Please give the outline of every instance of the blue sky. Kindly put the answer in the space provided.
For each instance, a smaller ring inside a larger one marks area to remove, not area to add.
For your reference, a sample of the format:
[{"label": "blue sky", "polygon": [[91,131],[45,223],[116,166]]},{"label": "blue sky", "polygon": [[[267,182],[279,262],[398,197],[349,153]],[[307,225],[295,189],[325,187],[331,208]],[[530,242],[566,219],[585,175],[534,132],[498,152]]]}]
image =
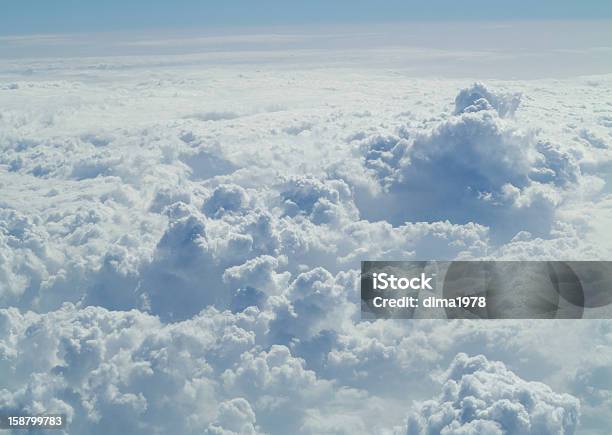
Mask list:
[{"label": "blue sky", "polygon": [[446,0],[413,1],[407,0],[313,0],[300,2],[277,0],[227,0],[223,1],[193,0],[109,0],[103,1],[75,0],[11,0],[3,2],[0,15],[0,34],[58,33],[166,28],[201,28],[295,24],[375,22],[417,20],[487,20],[528,19],[599,19],[612,17],[612,2],[605,0],[574,1],[570,0],[543,0],[539,1],[521,0],[501,2],[486,0],[470,0],[466,1]]}]

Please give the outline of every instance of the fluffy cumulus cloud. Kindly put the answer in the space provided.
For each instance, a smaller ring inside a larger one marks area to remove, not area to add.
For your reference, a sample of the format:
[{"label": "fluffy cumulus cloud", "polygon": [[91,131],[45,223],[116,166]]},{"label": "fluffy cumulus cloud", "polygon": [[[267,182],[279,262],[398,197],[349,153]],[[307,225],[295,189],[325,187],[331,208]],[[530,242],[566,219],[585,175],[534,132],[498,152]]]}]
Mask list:
[{"label": "fluffy cumulus cloud", "polygon": [[444,376],[442,392],[436,399],[423,402],[408,419],[406,434],[415,435],[434,433],[450,434],[573,434],[578,424],[580,409],[580,402],[572,395],[555,393],[546,384],[525,381],[506,368],[502,362],[490,362],[483,356],[469,357],[465,354],[459,353]]},{"label": "fluffy cumulus cloud", "polygon": [[206,432],[207,434],[228,435],[239,434],[250,435],[259,433],[254,425],[255,421],[255,415],[248,401],[242,398],[238,398],[224,402],[219,405],[219,414],[215,422],[210,425]]},{"label": "fluffy cumulus cloud", "polygon": [[[534,128],[519,123],[513,116],[519,105],[519,95],[496,94],[480,83],[460,91],[455,100],[455,112],[424,131],[401,128],[396,136],[381,136],[377,134],[363,139],[359,145],[364,157],[364,164],[382,186],[385,195],[377,195],[364,201],[364,216],[376,219],[383,217],[397,224],[407,221],[426,221],[446,219],[459,223],[476,222],[489,226],[497,241],[506,241],[520,231],[526,229],[541,236],[549,234],[558,208],[570,196],[601,179],[583,178],[578,160],[574,154],[540,136]],[[375,202],[385,205],[384,211],[374,206]]]},{"label": "fluffy cumulus cloud", "polygon": [[[573,323],[503,322],[499,323],[359,321],[359,266],[360,260],[610,258],[612,240],[609,235],[612,113],[605,97],[612,94],[612,78],[580,79],[482,83],[406,78],[383,70],[276,68],[201,68],[193,58],[151,64],[150,58],[134,58],[134,64],[119,60],[20,61],[18,66],[0,63],[0,374],[0,409],[66,413],[70,420],[66,433],[304,434],[333,433],[570,433],[584,429],[596,434],[610,427],[610,389],[605,380],[611,363],[609,325],[606,321]],[[429,401],[440,380],[431,373],[442,373],[442,394]]]},{"label": "fluffy cumulus cloud", "polygon": [[[288,346],[272,344],[266,340],[268,316],[254,307],[237,314],[208,309],[186,321],[165,325],[156,317],[134,310],[127,312],[108,311],[97,307],[81,309],[67,303],[61,309],[45,315],[22,314],[16,309],[1,310],[0,315],[2,338],[2,372],[11,375],[4,377],[0,386],[0,407],[10,411],[65,413],[71,420],[71,432],[78,433],[209,433],[213,434],[298,433],[310,433],[308,428],[315,424],[365,428],[376,426],[367,421],[381,404],[362,390],[344,386],[332,379],[324,379],[308,368],[305,359],[294,356]],[[350,410],[345,420],[333,415],[337,409]],[[322,421],[311,421],[316,414]]]},{"label": "fluffy cumulus cloud", "polygon": [[455,114],[470,112],[477,112],[483,110],[495,110],[501,117],[512,116],[520,104],[521,94],[497,94],[490,91],[483,83],[476,83],[472,86],[461,90],[455,98]]},{"label": "fluffy cumulus cloud", "polygon": [[[155,318],[136,311],[121,313],[94,308],[77,310],[66,304],[62,309],[44,317],[29,315],[22,317],[15,311],[4,312],[2,317],[3,335],[9,341],[4,346],[3,363],[6,373],[11,373],[10,385],[3,385],[2,408],[32,412],[65,412],[71,418],[73,430],[77,433],[108,432],[170,432],[193,433],[197,428],[201,431],[210,425],[222,428],[224,416],[233,402],[217,401],[212,361],[223,354],[249,348],[253,343],[252,333],[236,325],[217,323],[214,315],[199,319],[207,324],[197,325],[198,319],[179,327],[165,327]],[[35,363],[25,349],[38,347],[38,357]],[[193,419],[183,420],[185,415],[193,415]],[[244,404],[233,404],[244,410]]]}]

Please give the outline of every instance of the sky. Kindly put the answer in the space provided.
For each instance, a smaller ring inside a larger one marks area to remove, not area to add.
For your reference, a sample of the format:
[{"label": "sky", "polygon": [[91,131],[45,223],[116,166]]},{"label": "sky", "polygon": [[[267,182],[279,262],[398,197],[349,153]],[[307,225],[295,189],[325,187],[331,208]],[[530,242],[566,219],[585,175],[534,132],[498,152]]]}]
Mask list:
[{"label": "sky", "polygon": [[473,0],[461,2],[450,0],[415,1],[391,0],[338,0],[334,1],[316,0],[305,2],[289,2],[282,0],[262,0],[255,2],[248,0],[207,1],[189,0],[166,1],[158,0],[146,0],[122,1],[118,0],[96,1],[60,0],[11,0],[2,2],[0,17],[0,35],[17,34],[85,32],[163,28],[208,28],[297,24],[338,23],[357,23],[417,20],[513,20],[536,19],[603,19],[612,17],[612,3],[605,0],[591,0],[578,2],[569,0],[556,0],[499,2],[484,0]]}]

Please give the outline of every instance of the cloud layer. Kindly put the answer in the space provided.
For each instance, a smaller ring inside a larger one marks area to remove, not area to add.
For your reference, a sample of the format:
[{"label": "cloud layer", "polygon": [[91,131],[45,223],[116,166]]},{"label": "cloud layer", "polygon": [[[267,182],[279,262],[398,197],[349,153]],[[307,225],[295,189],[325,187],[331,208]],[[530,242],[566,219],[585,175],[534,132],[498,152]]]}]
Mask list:
[{"label": "cloud layer", "polygon": [[[610,76],[556,81],[475,83],[463,81],[414,79],[383,71],[278,69],[240,70],[229,67],[203,70],[196,65],[163,63],[154,68],[144,59],[121,60],[26,63],[0,73],[0,373],[0,409],[66,413],[71,417],[70,433],[189,433],[232,434],[281,433],[376,433],[440,431],[451,433],[573,433],[601,433],[610,424],[610,386],[604,381],[611,360],[609,322],[503,322],[495,323],[358,321],[358,269],[360,260],[457,259],[607,259],[611,253],[610,224],[611,110],[606,102],[612,88]],[[441,380],[443,393],[431,398]]]}]

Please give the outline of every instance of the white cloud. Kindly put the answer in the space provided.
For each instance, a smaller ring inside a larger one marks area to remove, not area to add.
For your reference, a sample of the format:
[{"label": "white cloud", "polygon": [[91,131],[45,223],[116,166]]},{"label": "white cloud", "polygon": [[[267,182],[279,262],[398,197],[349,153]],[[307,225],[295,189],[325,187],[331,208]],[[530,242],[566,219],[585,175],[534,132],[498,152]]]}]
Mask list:
[{"label": "white cloud", "polygon": [[219,404],[217,420],[209,426],[206,433],[213,435],[232,435],[236,434],[243,435],[254,435],[259,433],[255,424],[255,415],[248,401],[242,398],[236,398]]},{"label": "white cloud", "polygon": [[579,400],[570,395],[554,393],[546,384],[525,381],[507,369],[502,362],[489,362],[484,356],[469,357],[462,353],[457,355],[443,378],[442,392],[438,398],[418,404],[413,414],[408,417],[406,434],[415,435],[431,433],[450,434],[573,434],[579,422],[580,406]]},{"label": "white cloud", "polygon": [[223,281],[235,288],[243,288],[249,286],[263,291],[268,294],[279,294],[286,288],[291,274],[289,272],[275,273],[280,264],[279,260],[274,257],[267,255],[263,255],[247,261],[241,265],[228,268],[223,272]]},{"label": "white cloud", "polygon": [[501,117],[512,116],[520,104],[521,94],[497,94],[492,92],[482,83],[475,83],[470,87],[461,90],[455,99],[455,114],[470,112],[477,112],[483,110],[487,110],[494,109]]},{"label": "white cloud", "polygon": [[496,95],[480,83],[457,94],[454,116],[447,117],[427,131],[400,129],[399,136],[382,136],[377,134],[364,139],[359,145],[366,169],[378,179],[384,189],[361,203],[360,210],[369,219],[385,219],[397,224],[407,221],[427,221],[447,219],[457,223],[475,222],[487,225],[497,241],[506,241],[523,228],[540,235],[548,235],[557,209],[581,179],[581,171],[576,158],[570,153],[539,137],[537,130],[520,126],[512,116],[518,107],[520,99],[517,95]]}]

